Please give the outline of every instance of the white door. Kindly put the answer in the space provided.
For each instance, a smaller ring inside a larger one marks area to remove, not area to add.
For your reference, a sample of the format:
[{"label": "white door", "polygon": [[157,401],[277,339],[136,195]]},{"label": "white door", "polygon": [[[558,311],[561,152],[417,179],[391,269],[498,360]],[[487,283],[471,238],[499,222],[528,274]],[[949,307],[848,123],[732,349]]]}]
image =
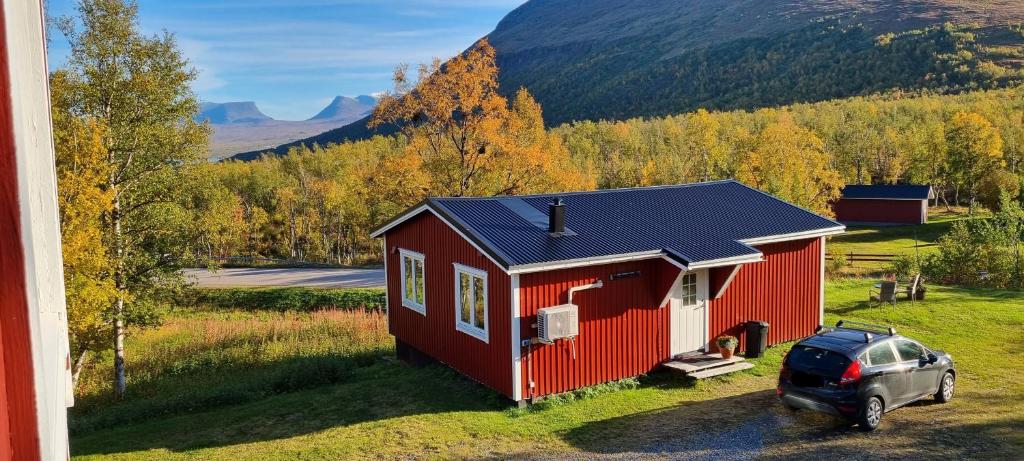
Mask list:
[{"label": "white door", "polygon": [[674,355],[702,350],[706,350],[708,325],[707,298],[708,287],[707,283],[707,270],[699,270],[683,274],[674,291],[671,301],[670,321],[671,325],[671,354]]}]

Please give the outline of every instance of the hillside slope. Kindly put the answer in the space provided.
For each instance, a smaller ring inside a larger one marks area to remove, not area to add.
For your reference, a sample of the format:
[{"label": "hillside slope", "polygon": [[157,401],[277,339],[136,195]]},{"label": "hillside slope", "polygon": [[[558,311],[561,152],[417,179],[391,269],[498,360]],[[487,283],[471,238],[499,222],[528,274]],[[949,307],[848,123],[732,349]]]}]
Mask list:
[{"label": "hillside slope", "polygon": [[[900,90],[956,91],[1004,86],[1020,82],[1024,50],[1024,5],[1018,0],[961,1],[957,0],[689,0],[531,0],[508,14],[488,37],[497,51],[501,86],[507,94],[525,86],[542,105],[549,126],[576,120],[619,119],[686,112],[702,107],[710,109],[745,109]],[[274,149],[280,155],[293,145],[360,139],[373,134],[363,121]],[[254,158],[259,152],[249,152],[244,157]]]},{"label": "hillside slope", "polygon": [[[1000,86],[1020,77],[1008,70],[1019,68],[1024,35],[1010,26],[1024,21],[1024,6],[1019,1],[997,0],[976,3],[953,0],[882,1],[878,0],[698,0],[683,2],[668,0],[531,0],[505,17],[489,37],[498,54],[502,85],[508,91],[521,86],[529,88],[544,108],[549,124],[581,119],[616,119],[683,112],[702,107],[714,109],[754,108],[803,101],[814,101],[890,90],[949,89]],[[942,28],[948,22],[965,28]]]}]

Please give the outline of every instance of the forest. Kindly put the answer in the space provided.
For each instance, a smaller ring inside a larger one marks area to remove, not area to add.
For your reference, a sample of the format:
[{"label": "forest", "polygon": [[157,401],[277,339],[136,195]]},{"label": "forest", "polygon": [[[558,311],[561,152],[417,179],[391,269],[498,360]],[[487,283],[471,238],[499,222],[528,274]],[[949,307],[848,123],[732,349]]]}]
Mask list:
[{"label": "forest", "polygon": [[451,188],[462,180],[442,174],[446,167],[428,164],[405,134],[362,141],[292,149],[285,157],[267,156],[252,162],[229,161],[201,166],[193,208],[197,214],[194,256],[201,258],[247,255],[341,264],[378,261],[380,245],[367,237],[369,230],[429,195],[491,195],[505,193],[536,193],[595,188],[617,188],[733,178],[823,214],[831,214],[828,203],[837,197],[843,184],[910,183],[933,184],[938,192],[937,205],[970,205],[971,201],[995,208],[1001,190],[1019,196],[1024,145],[1024,101],[1019,88],[952,95],[872,96],[748,111],[710,112],[704,110],[666,117],[609,122],[579,122],[551,128],[545,136],[545,157],[558,168],[539,172],[534,183],[506,187],[492,184],[461,191]]}]

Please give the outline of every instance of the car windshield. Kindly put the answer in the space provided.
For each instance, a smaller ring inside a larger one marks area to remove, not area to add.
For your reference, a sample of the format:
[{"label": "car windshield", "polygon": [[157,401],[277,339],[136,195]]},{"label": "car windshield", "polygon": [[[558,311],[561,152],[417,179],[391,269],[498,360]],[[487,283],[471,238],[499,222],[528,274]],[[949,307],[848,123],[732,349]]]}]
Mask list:
[{"label": "car windshield", "polygon": [[851,362],[847,357],[842,354],[815,347],[809,346],[797,345],[791,351],[787,360],[787,365],[792,368],[827,376],[840,376],[844,372]]}]

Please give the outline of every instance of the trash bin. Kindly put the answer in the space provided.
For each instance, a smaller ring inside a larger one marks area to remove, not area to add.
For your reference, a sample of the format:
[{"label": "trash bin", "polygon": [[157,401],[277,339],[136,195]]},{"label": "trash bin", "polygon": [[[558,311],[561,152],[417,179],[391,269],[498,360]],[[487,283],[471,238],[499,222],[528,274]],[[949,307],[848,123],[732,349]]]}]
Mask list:
[{"label": "trash bin", "polygon": [[756,358],[762,356],[767,347],[767,340],[769,323],[761,321],[750,321],[746,323],[746,346],[745,357],[750,358]]}]

